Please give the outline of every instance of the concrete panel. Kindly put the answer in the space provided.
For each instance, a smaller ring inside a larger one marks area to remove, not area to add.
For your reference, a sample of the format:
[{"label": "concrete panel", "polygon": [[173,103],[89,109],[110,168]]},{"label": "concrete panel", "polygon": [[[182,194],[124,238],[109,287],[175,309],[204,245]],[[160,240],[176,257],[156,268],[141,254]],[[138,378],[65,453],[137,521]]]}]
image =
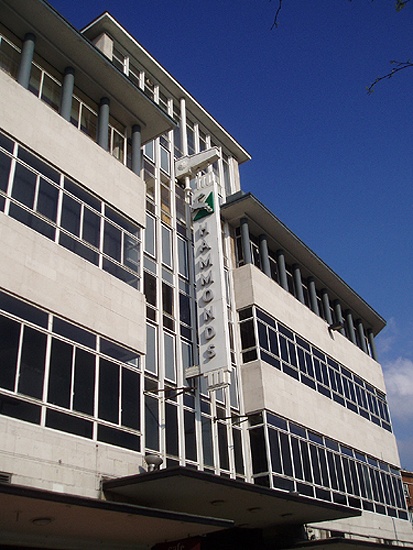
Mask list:
[{"label": "concrete panel", "polygon": [[245,265],[234,271],[234,280],[236,307],[240,309],[255,304],[318,348],[385,393],[384,377],[380,365],[345,337],[337,332],[329,332],[327,322],[309,309],[288,292],[283,289],[274,281],[268,277],[253,265]]},{"label": "concrete panel", "polygon": [[[26,90],[2,71],[0,71],[0,127],[35,152],[39,152],[45,159],[117,208],[141,225],[145,226],[145,197],[146,189],[143,180],[123,165],[84,134],[78,130],[30,92]],[[37,121],[36,125],[31,121]]]},{"label": "concrete panel", "polygon": [[5,289],[53,312],[144,353],[146,341],[145,330],[145,299],[143,294],[83,259],[23,225],[19,222],[0,213],[0,247],[2,258],[0,269],[0,287]]},{"label": "concrete panel", "polygon": [[360,451],[365,452],[396,466],[400,464],[396,441],[394,435],[333,401],[299,382],[264,362],[256,361],[242,366],[242,383],[245,405],[247,413],[263,409],[267,409],[318,432],[328,436]]},{"label": "concrete panel", "polygon": [[142,470],[143,459],[142,454],[89,440],[82,440],[78,437],[5,417],[0,417],[0,433],[2,433],[2,448],[0,452],[0,470],[12,474],[12,483],[70,494],[89,497],[100,498],[100,479],[136,474]]}]

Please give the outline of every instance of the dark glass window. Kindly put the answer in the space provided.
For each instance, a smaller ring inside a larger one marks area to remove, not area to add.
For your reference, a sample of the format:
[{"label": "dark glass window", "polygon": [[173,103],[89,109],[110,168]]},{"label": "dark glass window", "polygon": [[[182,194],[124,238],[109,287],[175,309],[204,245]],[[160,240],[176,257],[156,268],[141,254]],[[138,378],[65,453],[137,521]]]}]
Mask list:
[{"label": "dark glass window", "polygon": [[37,211],[42,214],[49,219],[55,222],[57,214],[58,194],[58,189],[46,181],[42,178],[40,179],[39,192],[37,202]]},{"label": "dark glass window", "polygon": [[239,324],[240,325],[242,348],[245,349],[255,346],[254,328],[252,319]]},{"label": "dark glass window", "polygon": [[19,164],[16,165],[13,185],[12,192],[12,197],[20,202],[26,206],[32,209],[34,203],[36,179],[36,174]]},{"label": "dark glass window", "polygon": [[109,361],[101,359],[100,363],[99,372],[99,418],[115,423],[119,423],[119,366]]},{"label": "dark glass window", "polygon": [[10,169],[11,163],[11,158],[5,154],[1,152],[0,153],[0,190],[6,192],[7,188]]},{"label": "dark glass window", "polygon": [[185,443],[186,459],[195,461],[197,458],[196,447],[195,424],[195,415],[192,411],[184,410],[184,421],[185,439]]},{"label": "dark glass window", "polygon": [[95,357],[93,354],[81,349],[76,349],[75,363],[74,384],[73,409],[77,411],[92,415],[94,410],[94,398],[95,376]]},{"label": "dark glass window", "polygon": [[70,407],[71,386],[72,372],[72,360],[73,346],[69,344],[53,338],[51,351],[49,380],[48,391],[48,402],[57,405],[67,408]]},{"label": "dark glass window", "polygon": [[0,387],[10,390],[14,390],[15,377],[16,371],[16,365],[20,335],[20,324],[14,321],[1,316],[0,317]]},{"label": "dark glass window", "polygon": [[225,470],[229,470],[228,442],[227,429],[225,424],[218,423],[218,444],[219,448],[220,468]]},{"label": "dark glass window", "polygon": [[171,404],[166,403],[165,407],[166,435],[166,452],[171,455],[178,456],[178,435],[177,412],[177,407]]},{"label": "dark glass window", "polygon": [[122,368],[122,417],[121,419],[122,425],[138,430],[140,427],[140,378],[138,373],[125,368]]},{"label": "dark glass window", "polygon": [[145,432],[146,440],[145,442],[146,448],[154,450],[159,450],[159,419],[158,404],[158,400],[150,396],[145,396]]},{"label": "dark glass window", "polygon": [[24,328],[22,351],[18,389],[20,393],[41,399],[42,398],[45,363],[46,341],[46,335],[35,330],[29,327]]},{"label": "dark glass window", "polygon": [[264,432],[264,427],[257,427],[249,431],[250,439],[251,450],[253,471],[254,474],[257,474],[268,471],[268,467],[266,451]]}]

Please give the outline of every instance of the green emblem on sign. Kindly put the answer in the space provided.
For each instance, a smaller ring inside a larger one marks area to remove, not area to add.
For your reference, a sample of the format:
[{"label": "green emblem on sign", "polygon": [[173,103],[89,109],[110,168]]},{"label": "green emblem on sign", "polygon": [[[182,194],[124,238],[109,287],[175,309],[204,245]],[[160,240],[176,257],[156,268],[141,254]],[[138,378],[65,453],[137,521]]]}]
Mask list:
[{"label": "green emblem on sign", "polygon": [[213,192],[209,192],[211,193],[205,198],[205,194],[201,193],[194,202],[192,206],[193,212],[194,212],[193,221],[197,221],[203,218],[208,216],[214,212],[214,197]]}]

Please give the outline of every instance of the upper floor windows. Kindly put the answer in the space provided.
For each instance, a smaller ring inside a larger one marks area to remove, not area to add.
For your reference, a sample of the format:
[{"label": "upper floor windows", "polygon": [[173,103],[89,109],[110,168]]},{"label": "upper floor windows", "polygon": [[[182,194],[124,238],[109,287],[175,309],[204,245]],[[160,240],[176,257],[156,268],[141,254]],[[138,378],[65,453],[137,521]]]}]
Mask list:
[{"label": "upper floor windows", "polygon": [[6,215],[14,218],[134,287],[139,289],[141,248],[140,241],[141,229],[116,211],[107,204],[82,188],[76,183],[22,147],[0,134],[0,206]]},{"label": "upper floor windows", "polygon": [[269,364],[312,389],[387,430],[392,431],[388,407],[385,394],[342,365],[328,356],[305,340],[258,308],[254,307],[239,311],[241,341],[243,362],[245,363],[259,359]]}]

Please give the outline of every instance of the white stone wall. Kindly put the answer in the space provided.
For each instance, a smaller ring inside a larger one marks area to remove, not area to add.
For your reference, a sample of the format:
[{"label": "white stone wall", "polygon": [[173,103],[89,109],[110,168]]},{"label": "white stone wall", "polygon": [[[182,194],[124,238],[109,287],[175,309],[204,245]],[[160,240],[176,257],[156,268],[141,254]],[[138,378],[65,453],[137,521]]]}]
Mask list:
[{"label": "white stone wall", "polygon": [[[283,373],[264,362],[255,361],[242,366],[242,383],[246,409],[250,412],[266,408],[357,449],[370,454],[394,465],[400,465],[396,441],[394,435]],[[255,304],[336,360],[381,390],[385,391],[383,375],[380,365],[345,337],[337,332],[330,334],[325,321],[310,310],[254,266],[246,265],[234,271],[236,305],[237,309]]]},{"label": "white stone wall", "polygon": [[144,353],[146,349],[145,314],[145,299],[143,294],[78,256],[32,230],[19,222],[0,213],[0,247],[2,260],[0,264],[0,287],[81,325]]},{"label": "white stone wall", "polygon": [[237,310],[255,303],[264,310],[340,363],[369,382],[380,390],[385,391],[384,379],[380,365],[345,337],[338,332],[329,332],[327,322],[301,303],[292,295],[253,265],[246,265],[234,270],[234,281]]},{"label": "white stone wall", "polygon": [[142,464],[142,454],[81,438],[75,436],[6,417],[0,416],[1,447],[0,452],[0,471],[12,474],[12,483],[16,484],[69,494],[95,498],[100,496],[100,483],[102,479],[136,474],[145,469]]}]

